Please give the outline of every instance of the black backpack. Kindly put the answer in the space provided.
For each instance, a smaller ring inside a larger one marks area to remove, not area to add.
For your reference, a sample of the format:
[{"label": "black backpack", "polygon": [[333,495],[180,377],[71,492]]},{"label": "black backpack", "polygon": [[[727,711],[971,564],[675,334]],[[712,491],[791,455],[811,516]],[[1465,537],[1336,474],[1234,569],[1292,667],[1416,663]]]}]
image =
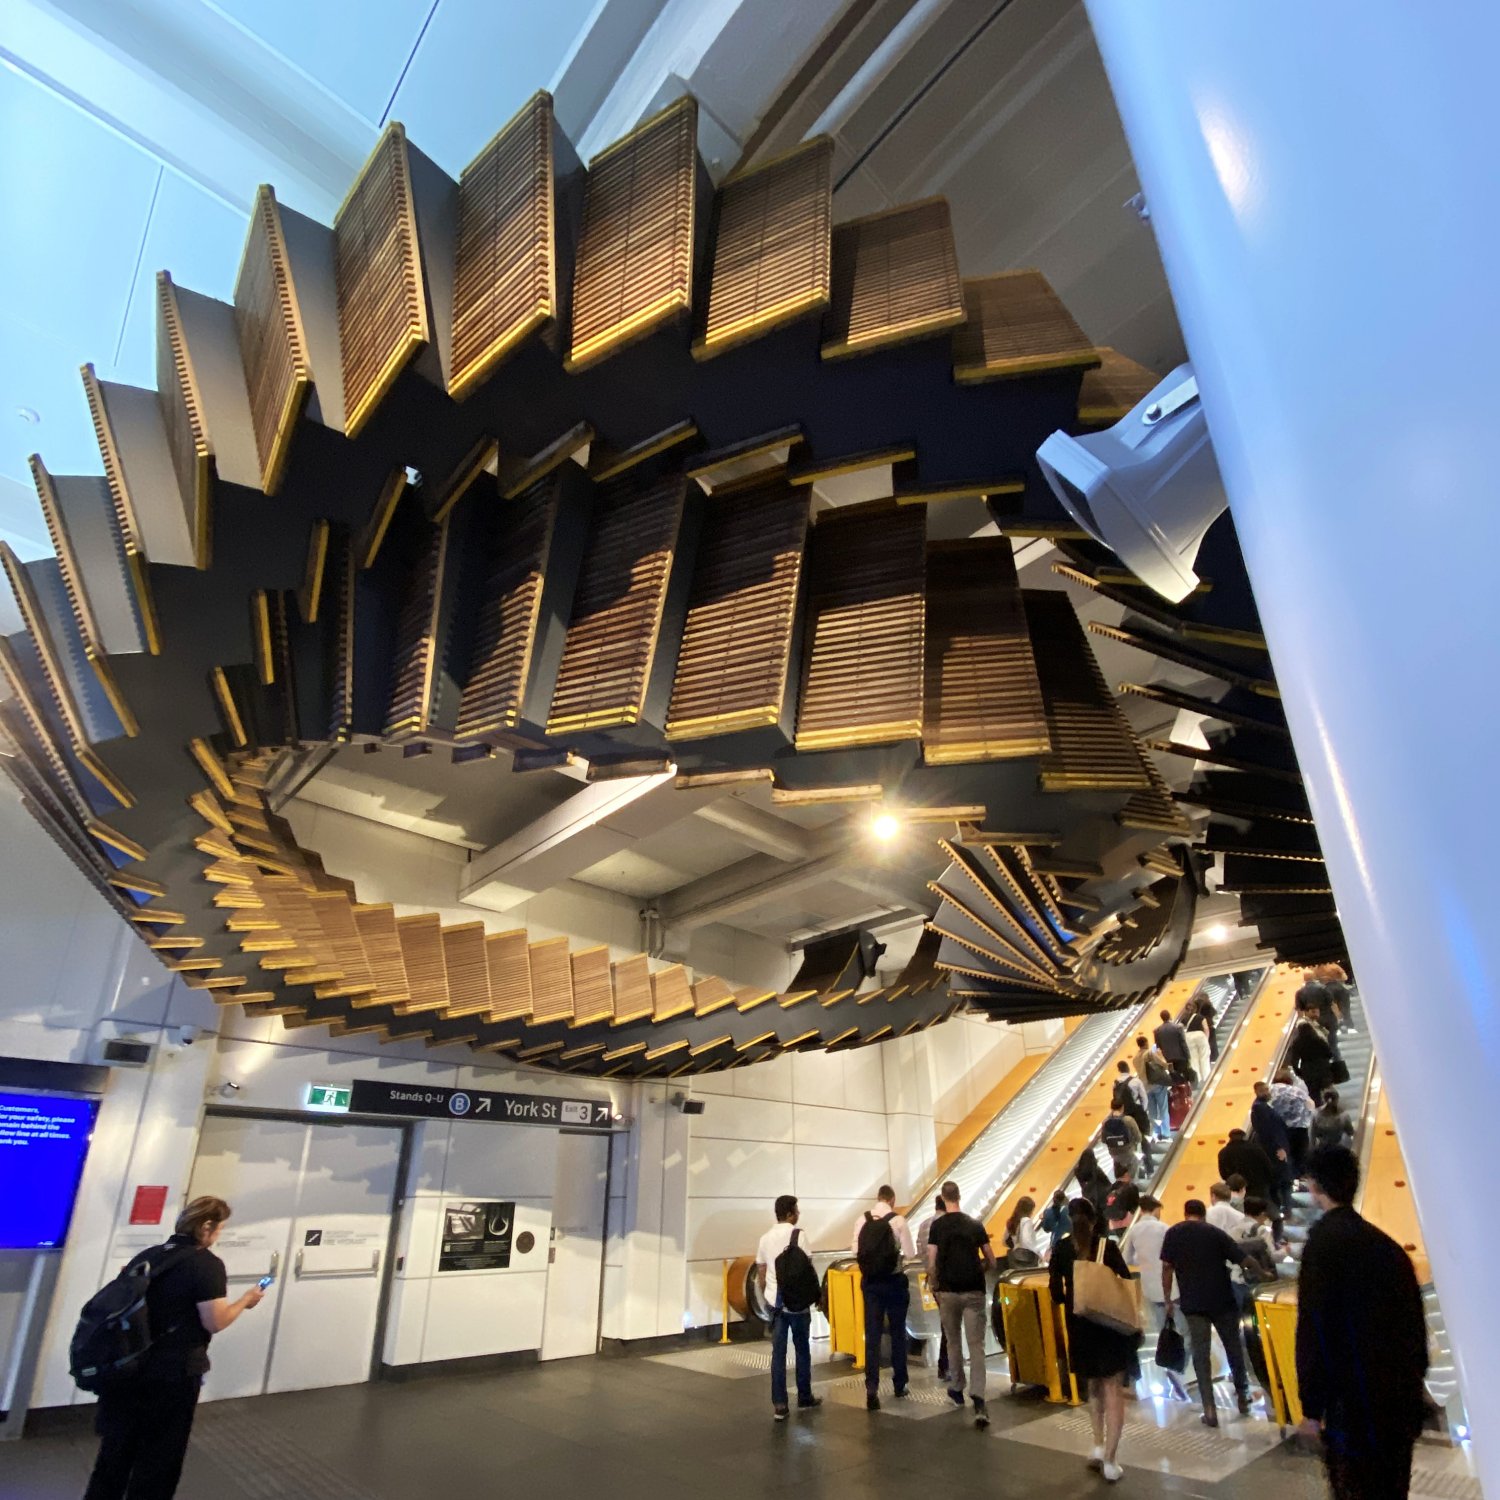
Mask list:
[{"label": "black backpack", "polygon": [[175,1329],[152,1330],[146,1298],[149,1287],[161,1274],[196,1253],[197,1245],[172,1248],[161,1246],[141,1253],[84,1305],[70,1345],[70,1374],[80,1389],[95,1393],[118,1382],[140,1377],[143,1360],[159,1336]]},{"label": "black backpack", "polygon": [[1128,1111],[1132,1110],[1134,1103],[1134,1097],[1130,1090],[1128,1080],[1122,1077],[1114,1083],[1111,1099],[1111,1106],[1122,1106]]},{"label": "black backpack", "polygon": [[1167,1086],[1171,1083],[1172,1074],[1166,1064],[1148,1053],[1145,1064],[1148,1084],[1154,1087]]},{"label": "black backpack", "polygon": [[1102,1124],[1100,1133],[1101,1139],[1107,1147],[1127,1147],[1129,1143],[1129,1131],[1126,1125],[1124,1116],[1110,1115]]},{"label": "black backpack", "polygon": [[777,1255],[774,1263],[780,1308],[791,1313],[804,1313],[819,1303],[821,1296],[821,1285],[816,1271],[809,1257],[799,1244],[800,1228],[794,1228],[788,1246]]},{"label": "black backpack", "polygon": [[856,1255],[862,1276],[879,1278],[895,1276],[900,1266],[900,1258],[896,1239],[889,1214],[878,1219],[866,1210],[865,1221],[859,1231]]}]

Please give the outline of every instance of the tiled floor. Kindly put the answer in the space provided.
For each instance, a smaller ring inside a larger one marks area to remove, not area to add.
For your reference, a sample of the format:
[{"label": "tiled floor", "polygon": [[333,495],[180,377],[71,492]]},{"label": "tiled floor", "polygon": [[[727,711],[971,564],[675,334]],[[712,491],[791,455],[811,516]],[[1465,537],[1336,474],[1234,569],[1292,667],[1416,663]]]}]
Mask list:
[{"label": "tiled floor", "polygon": [[[770,1421],[767,1344],[749,1344],[645,1358],[572,1360],[505,1374],[350,1387],[211,1404],[200,1411],[179,1500],[427,1500],[433,1496],[506,1496],[516,1500],[574,1500],[583,1492],[620,1500],[752,1500],[785,1487],[801,1500],[910,1500],[940,1481],[946,1500],[992,1500],[998,1489],[1034,1500],[1086,1500],[1105,1488],[1086,1468],[1086,1414],[1010,1393],[1001,1361],[991,1363],[991,1429],[981,1433],[949,1402],[931,1370],[914,1368],[910,1400],[885,1399],[878,1415],[864,1410],[863,1380],[846,1361],[815,1356],[814,1381],[825,1405],[778,1425]],[[1326,1491],[1316,1459],[1279,1443],[1272,1427],[1229,1418],[1217,1435],[1198,1427],[1195,1409],[1151,1400],[1128,1405],[1120,1496],[1172,1491],[1219,1500],[1321,1500]],[[82,1428],[0,1447],[0,1500],[78,1500],[92,1459],[93,1442]],[[1483,1500],[1463,1451],[1422,1447],[1412,1492],[1423,1500]]]}]

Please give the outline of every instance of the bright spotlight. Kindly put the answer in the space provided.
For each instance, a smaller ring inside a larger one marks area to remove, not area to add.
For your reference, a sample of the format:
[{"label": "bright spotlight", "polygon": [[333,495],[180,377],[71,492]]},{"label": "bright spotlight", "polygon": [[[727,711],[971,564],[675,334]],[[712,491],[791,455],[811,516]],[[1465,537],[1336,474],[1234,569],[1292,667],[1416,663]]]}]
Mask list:
[{"label": "bright spotlight", "polygon": [[1206,931],[1205,936],[1212,943],[1221,943],[1227,940],[1229,933],[1228,928],[1222,924],[1216,924],[1209,927]]},{"label": "bright spotlight", "polygon": [[889,842],[895,838],[900,830],[900,823],[897,817],[886,811],[873,816],[871,830],[874,837],[881,842]]}]

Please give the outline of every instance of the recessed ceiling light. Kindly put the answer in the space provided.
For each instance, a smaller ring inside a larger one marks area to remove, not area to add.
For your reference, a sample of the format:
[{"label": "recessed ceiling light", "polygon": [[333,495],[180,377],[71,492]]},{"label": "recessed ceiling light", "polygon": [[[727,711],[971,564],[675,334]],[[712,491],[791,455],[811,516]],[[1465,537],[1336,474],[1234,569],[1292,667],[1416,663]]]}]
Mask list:
[{"label": "recessed ceiling light", "polygon": [[871,821],[871,832],[876,839],[882,842],[888,842],[895,838],[900,829],[900,823],[897,817],[888,812],[883,812],[876,815]]},{"label": "recessed ceiling light", "polygon": [[1215,924],[1206,929],[1205,936],[1211,943],[1223,943],[1229,935],[1227,926],[1221,924]]},{"label": "recessed ceiling light", "polygon": [[41,422],[41,415],[36,409],[23,405],[16,408],[16,413],[21,419],[29,424],[35,425]]}]

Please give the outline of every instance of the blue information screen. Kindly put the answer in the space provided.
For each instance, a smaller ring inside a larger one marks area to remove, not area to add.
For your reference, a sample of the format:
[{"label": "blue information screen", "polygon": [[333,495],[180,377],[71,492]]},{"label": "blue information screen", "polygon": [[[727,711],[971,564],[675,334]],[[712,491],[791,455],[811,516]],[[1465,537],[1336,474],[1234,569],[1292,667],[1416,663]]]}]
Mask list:
[{"label": "blue information screen", "polygon": [[0,1092],[0,1250],[34,1250],[62,1246],[67,1232],[97,1113],[97,1101],[57,1095]]}]

